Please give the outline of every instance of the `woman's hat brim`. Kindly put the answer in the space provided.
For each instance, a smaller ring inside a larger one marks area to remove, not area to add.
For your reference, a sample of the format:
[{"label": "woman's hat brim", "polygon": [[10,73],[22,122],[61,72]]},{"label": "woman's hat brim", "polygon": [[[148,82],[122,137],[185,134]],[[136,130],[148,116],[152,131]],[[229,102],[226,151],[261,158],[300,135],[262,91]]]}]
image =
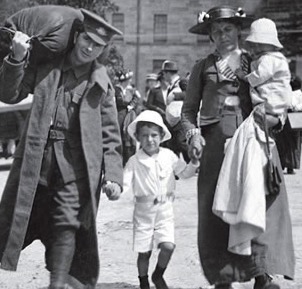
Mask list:
[{"label": "woman's hat brim", "polygon": [[246,16],[247,17],[240,17],[236,16],[238,17],[230,17],[224,18],[226,17],[217,18],[200,23],[197,24],[191,27],[188,31],[191,33],[195,34],[208,35],[209,33],[209,26],[214,22],[226,20],[226,21],[231,20],[229,21],[234,21],[234,23],[238,23],[242,29],[244,29],[249,28],[251,24],[254,20],[254,18]]}]

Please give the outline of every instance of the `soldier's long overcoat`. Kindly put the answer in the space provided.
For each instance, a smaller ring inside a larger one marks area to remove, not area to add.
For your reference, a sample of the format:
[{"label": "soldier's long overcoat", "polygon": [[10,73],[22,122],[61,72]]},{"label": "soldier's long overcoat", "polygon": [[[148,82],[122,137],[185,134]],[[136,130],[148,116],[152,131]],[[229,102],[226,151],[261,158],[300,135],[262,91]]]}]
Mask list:
[{"label": "soldier's long overcoat", "polygon": [[[30,93],[35,94],[31,110],[25,125],[24,132],[19,143],[7,182],[3,194],[0,206],[0,268],[8,270],[16,270],[22,248],[32,241],[27,239],[30,234],[27,229],[29,220],[32,216],[32,208],[38,183],[44,148],[46,144],[55,102],[56,91],[59,83],[63,62],[63,58],[58,58],[50,63],[42,64],[37,67],[29,66],[24,70],[24,63],[18,64],[10,64],[6,59],[0,71],[0,100],[7,103],[16,103],[22,100]],[[90,190],[90,202],[81,212],[85,215],[82,219],[83,223],[77,235],[76,251],[70,274],[89,287],[93,289],[98,277],[99,261],[97,247],[97,238],[95,221],[102,180],[109,180],[122,185],[122,170],[121,143],[114,100],[114,91],[104,66],[94,63],[92,72],[85,91],[82,96],[79,113],[81,132],[81,140],[87,168]],[[23,243],[26,237],[27,242]]]}]

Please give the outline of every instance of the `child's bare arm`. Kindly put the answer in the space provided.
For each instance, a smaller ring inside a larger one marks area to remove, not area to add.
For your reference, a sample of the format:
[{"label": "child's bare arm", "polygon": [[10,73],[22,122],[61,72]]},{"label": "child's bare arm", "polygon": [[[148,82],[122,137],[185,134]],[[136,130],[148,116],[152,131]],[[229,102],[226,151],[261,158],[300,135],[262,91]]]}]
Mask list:
[{"label": "child's bare arm", "polygon": [[182,171],[177,174],[177,175],[180,179],[184,179],[189,178],[195,175],[196,171],[199,166],[200,165],[199,160],[191,160]]}]

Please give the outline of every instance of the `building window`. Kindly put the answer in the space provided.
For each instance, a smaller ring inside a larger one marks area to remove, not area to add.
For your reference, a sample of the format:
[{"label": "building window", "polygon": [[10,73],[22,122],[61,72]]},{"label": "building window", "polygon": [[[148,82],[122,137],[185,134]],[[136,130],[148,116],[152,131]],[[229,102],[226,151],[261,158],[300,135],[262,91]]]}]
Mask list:
[{"label": "building window", "polygon": [[152,71],[155,73],[157,73],[161,70],[162,64],[165,60],[166,59],[154,59],[153,62],[153,67]]},{"label": "building window", "polygon": [[167,15],[165,14],[155,14],[154,17],[154,42],[159,43],[163,43],[167,42]]},{"label": "building window", "polygon": [[[125,31],[124,14],[122,13],[113,13],[112,18],[112,25],[118,29],[122,32],[124,33]],[[121,35],[117,35],[119,36],[114,36],[118,39],[123,39],[123,36]]]}]

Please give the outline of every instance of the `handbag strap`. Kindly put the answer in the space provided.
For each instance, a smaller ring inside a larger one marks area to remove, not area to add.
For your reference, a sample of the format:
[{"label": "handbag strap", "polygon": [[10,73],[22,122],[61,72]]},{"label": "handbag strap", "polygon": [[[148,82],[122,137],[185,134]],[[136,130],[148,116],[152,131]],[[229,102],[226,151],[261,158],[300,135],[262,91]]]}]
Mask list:
[{"label": "handbag strap", "polygon": [[263,118],[264,126],[263,125],[264,129],[265,136],[266,142],[266,154],[268,158],[271,158],[271,153],[269,143],[269,135],[267,122],[266,115],[264,112]]}]

